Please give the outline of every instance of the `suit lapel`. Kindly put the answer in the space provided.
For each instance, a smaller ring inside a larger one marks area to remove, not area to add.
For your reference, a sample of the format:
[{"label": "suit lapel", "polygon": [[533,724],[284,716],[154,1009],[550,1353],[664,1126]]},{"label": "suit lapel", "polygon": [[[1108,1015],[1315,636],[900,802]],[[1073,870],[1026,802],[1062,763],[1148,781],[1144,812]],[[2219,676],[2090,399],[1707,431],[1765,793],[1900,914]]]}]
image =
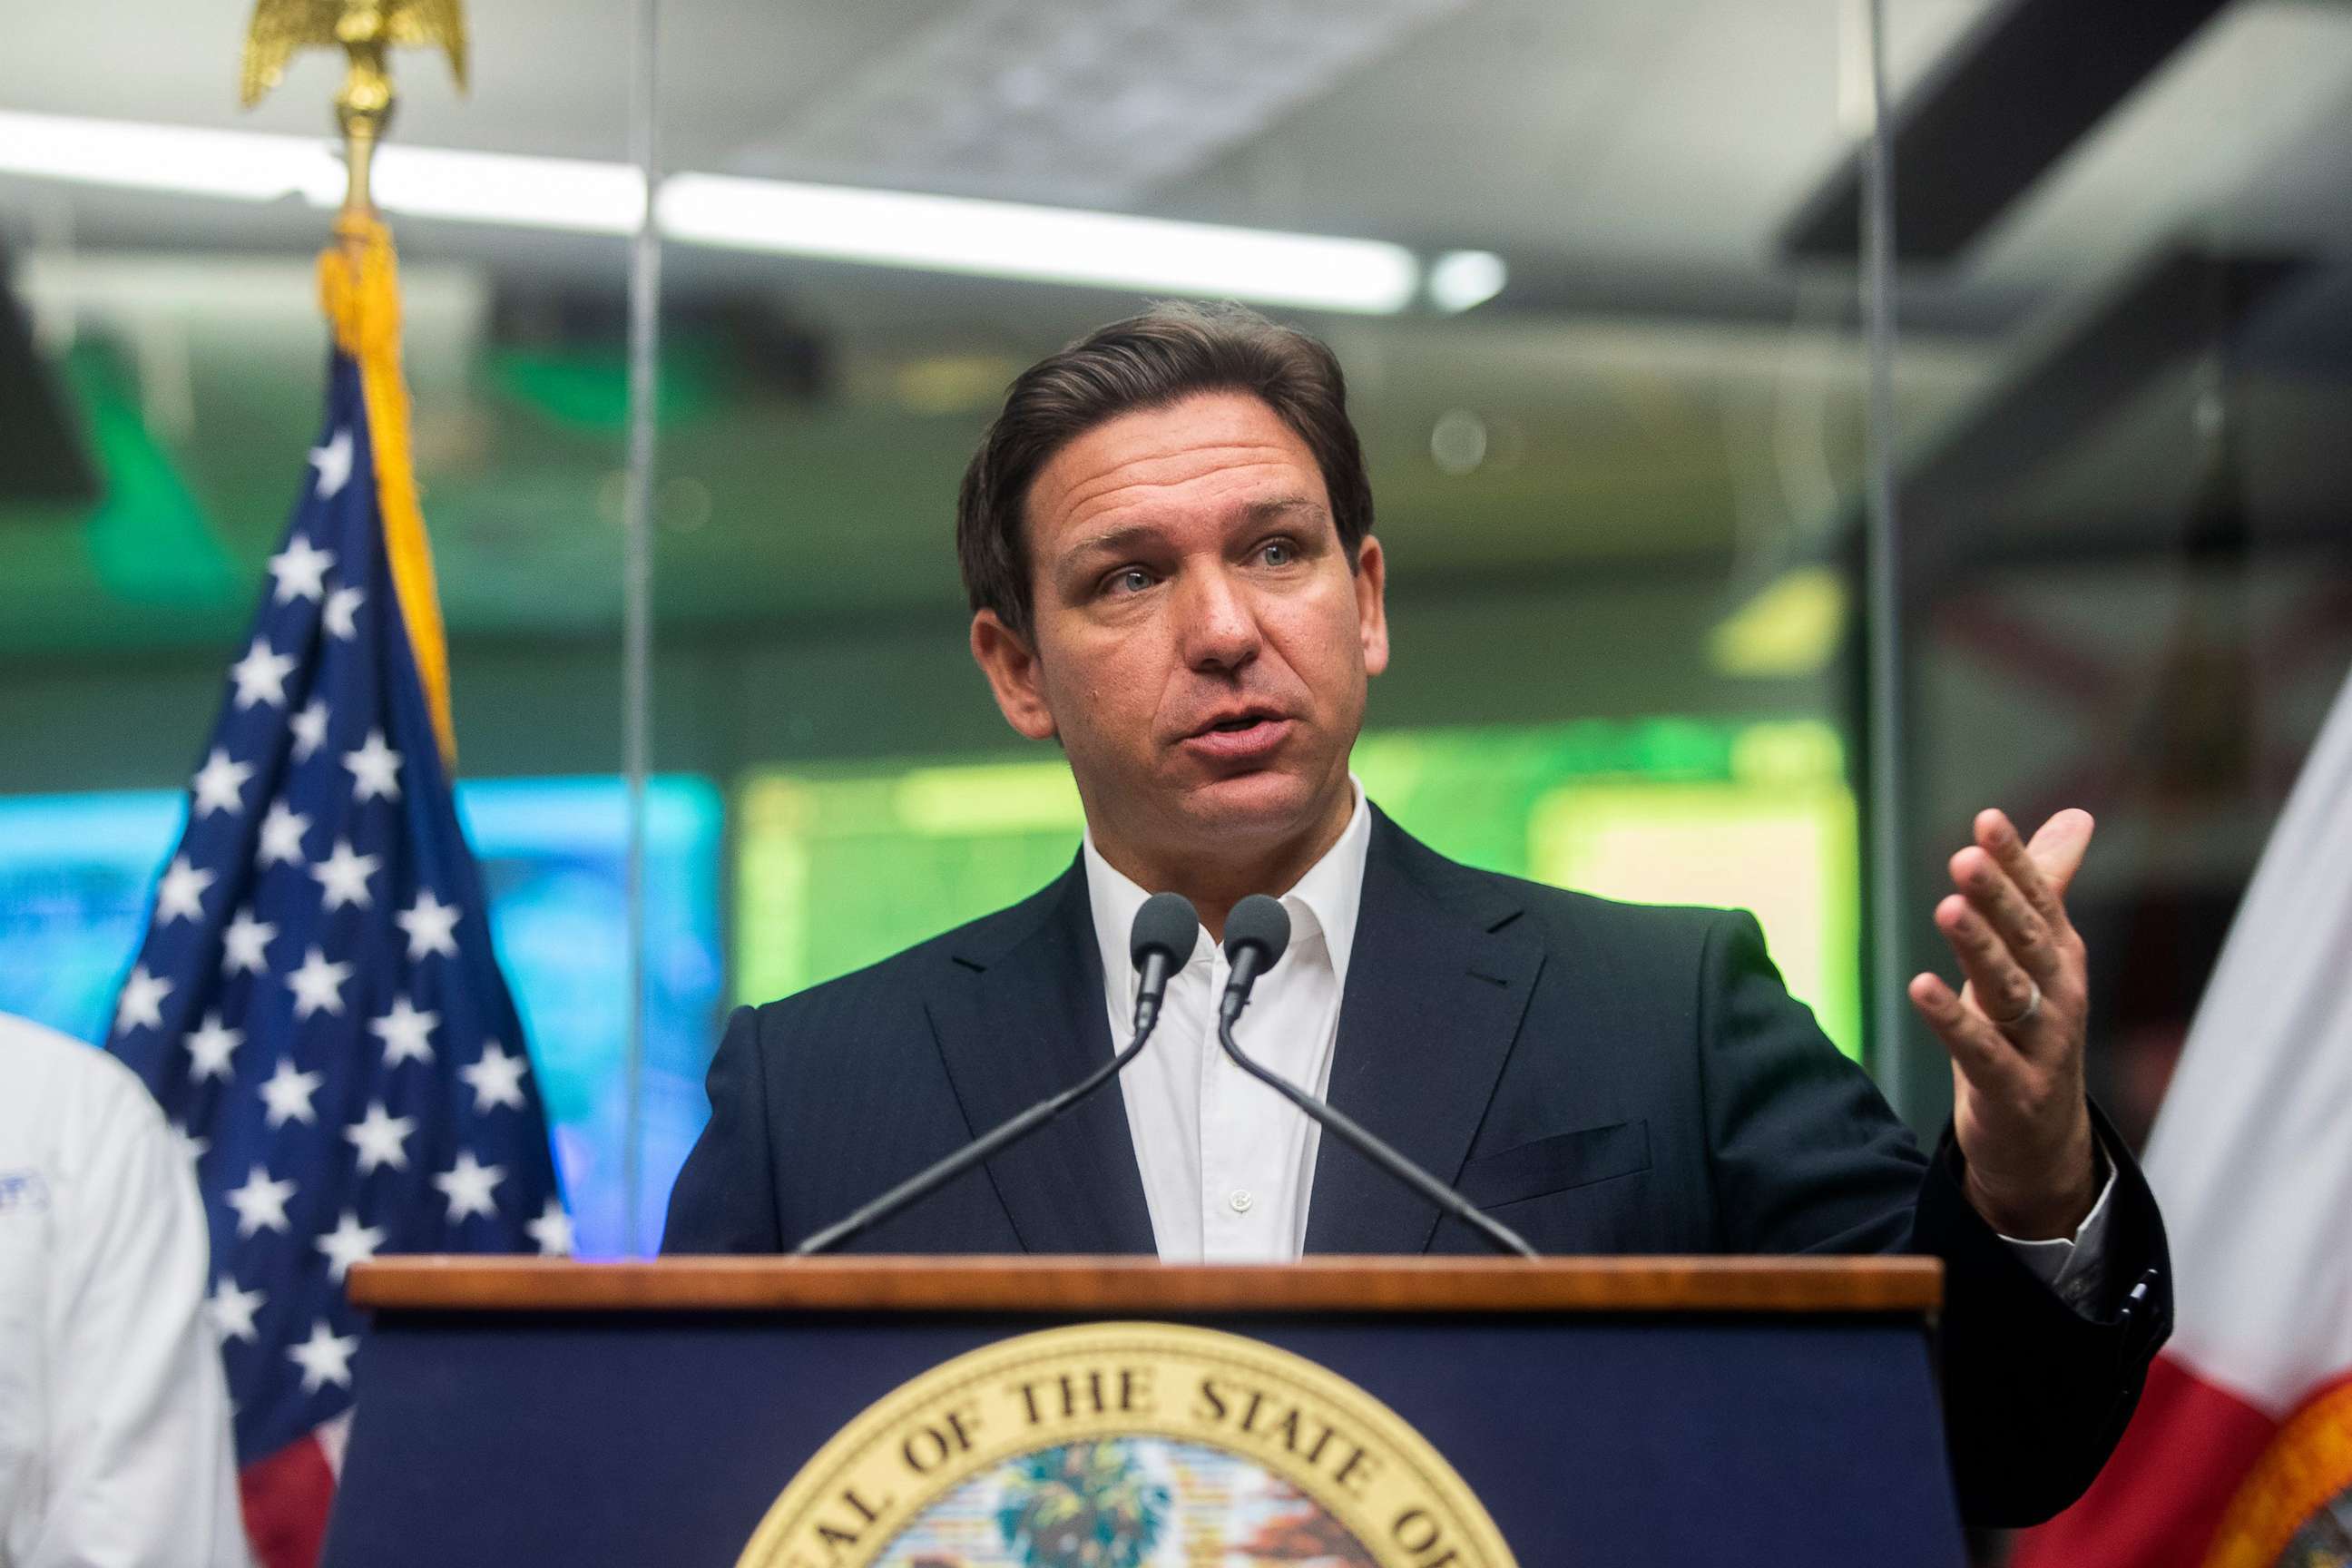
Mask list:
[{"label": "suit lapel", "polygon": [[[958,982],[931,997],[927,1006],[942,1057],[969,1125],[976,1136],[1077,1079],[1112,1055],[1098,951],[1092,926],[1082,868],[1076,865],[1041,897],[1043,919],[1003,950],[957,953]],[[1061,1118],[992,1160],[985,1168],[1025,1248],[1034,1254],[1152,1253],[1155,1242],[1120,1089],[1114,1081]]]},{"label": "suit lapel", "polygon": [[[1463,1165],[1514,1041],[1544,958],[1539,939],[1517,926],[1520,907],[1503,884],[1475,877],[1415,843],[1376,810],[1329,1086],[1329,1101],[1442,1180],[1453,1182]],[[1426,1202],[1326,1132],[1319,1141],[1305,1248],[1311,1253],[1396,1254],[1425,1251],[1438,1218]]]}]

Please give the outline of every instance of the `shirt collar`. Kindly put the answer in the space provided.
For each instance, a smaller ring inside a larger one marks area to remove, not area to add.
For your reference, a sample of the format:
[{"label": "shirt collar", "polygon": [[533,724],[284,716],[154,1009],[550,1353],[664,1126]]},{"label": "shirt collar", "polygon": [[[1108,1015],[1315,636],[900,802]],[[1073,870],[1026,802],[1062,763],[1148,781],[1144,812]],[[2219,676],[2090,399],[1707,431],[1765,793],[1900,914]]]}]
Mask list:
[{"label": "shirt collar", "polygon": [[[1280,898],[1293,922],[1292,946],[1319,936],[1328,951],[1339,990],[1344,993],[1370,845],[1370,805],[1359,778],[1349,776],[1355,806],[1349,824],[1332,847]],[[1113,996],[1133,996],[1134,975],[1127,944],[1134,918],[1150,894],[1102,858],[1088,830],[1081,846],[1091,912],[1108,990]],[[1203,928],[1187,963],[1210,957],[1215,950]]]}]

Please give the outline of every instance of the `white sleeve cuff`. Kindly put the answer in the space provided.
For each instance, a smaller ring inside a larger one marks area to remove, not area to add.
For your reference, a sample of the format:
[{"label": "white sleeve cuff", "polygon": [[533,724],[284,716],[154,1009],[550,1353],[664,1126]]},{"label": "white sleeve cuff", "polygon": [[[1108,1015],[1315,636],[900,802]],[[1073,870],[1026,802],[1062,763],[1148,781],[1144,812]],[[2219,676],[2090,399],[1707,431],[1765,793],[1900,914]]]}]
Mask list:
[{"label": "white sleeve cuff", "polygon": [[2101,1296],[2105,1276],[2105,1237],[2116,1176],[2116,1163],[2102,1147],[2100,1152],[2109,1172],[2093,1207],[2072,1237],[2030,1240],[2000,1237],[2019,1262],[2077,1311],[2088,1314]]}]

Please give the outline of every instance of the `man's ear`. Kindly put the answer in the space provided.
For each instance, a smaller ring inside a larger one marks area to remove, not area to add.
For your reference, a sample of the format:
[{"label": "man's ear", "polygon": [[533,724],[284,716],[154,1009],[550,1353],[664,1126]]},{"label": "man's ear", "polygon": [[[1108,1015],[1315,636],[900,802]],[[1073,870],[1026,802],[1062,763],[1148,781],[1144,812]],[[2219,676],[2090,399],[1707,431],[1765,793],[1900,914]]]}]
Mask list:
[{"label": "man's ear", "polygon": [[1376,676],[1383,672],[1389,661],[1390,648],[1384,601],[1384,557],[1378,539],[1368,534],[1360,543],[1354,582],[1364,668],[1368,675]]},{"label": "man's ear", "polygon": [[1055,736],[1057,729],[1042,692],[1037,658],[1029,641],[1004,624],[993,610],[982,609],[975,613],[971,628],[971,647],[973,657],[987,678],[1001,710],[1012,728],[1030,740],[1045,740]]}]

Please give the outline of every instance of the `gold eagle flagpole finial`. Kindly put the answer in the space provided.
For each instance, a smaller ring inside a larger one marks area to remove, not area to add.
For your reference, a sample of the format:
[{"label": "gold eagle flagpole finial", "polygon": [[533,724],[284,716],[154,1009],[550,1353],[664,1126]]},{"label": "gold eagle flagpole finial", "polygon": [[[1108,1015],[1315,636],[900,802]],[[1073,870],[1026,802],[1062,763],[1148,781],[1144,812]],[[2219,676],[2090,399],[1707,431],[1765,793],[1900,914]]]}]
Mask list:
[{"label": "gold eagle flagpole finial", "polygon": [[307,47],[339,47],[345,52],[349,66],[334,104],[345,143],[349,181],[343,212],[347,216],[373,216],[369,180],[373,153],[391,117],[395,97],[387,56],[392,47],[443,47],[461,92],[467,86],[467,35],[460,0],[258,0],[247,36],[241,72],[241,100],[249,110],[281,80],[286,66],[295,54]]}]

